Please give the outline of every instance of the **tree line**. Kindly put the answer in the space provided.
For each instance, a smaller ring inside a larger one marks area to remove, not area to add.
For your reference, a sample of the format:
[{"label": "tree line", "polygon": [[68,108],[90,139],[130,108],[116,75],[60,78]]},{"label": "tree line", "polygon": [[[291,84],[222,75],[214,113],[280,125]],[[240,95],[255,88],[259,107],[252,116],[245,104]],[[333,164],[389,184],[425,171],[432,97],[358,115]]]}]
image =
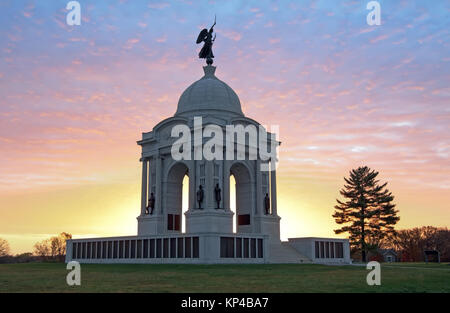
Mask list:
[{"label": "tree line", "polygon": [[33,252],[22,253],[22,254],[11,255],[11,250],[9,244],[6,240],[0,238],[0,263],[17,263],[39,261],[57,261],[62,262],[65,260],[66,248],[66,240],[71,239],[73,235],[63,232],[56,236],[53,236],[49,238],[36,243],[33,248]]},{"label": "tree line", "polygon": [[441,262],[450,262],[450,230],[446,227],[423,226],[409,229],[399,230],[383,239],[380,243],[380,248],[385,249],[392,249],[397,251],[399,260],[403,262],[420,262],[424,260],[424,250],[435,250],[440,252],[440,256]]}]

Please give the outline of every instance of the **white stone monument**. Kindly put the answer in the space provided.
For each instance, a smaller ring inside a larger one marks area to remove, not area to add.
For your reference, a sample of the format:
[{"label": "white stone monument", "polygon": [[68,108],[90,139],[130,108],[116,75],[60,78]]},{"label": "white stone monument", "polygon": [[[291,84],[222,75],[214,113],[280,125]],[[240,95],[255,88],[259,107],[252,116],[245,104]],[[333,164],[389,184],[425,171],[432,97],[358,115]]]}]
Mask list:
[{"label": "white stone monument", "polygon": [[[175,115],[160,122],[150,132],[142,134],[142,138],[138,143],[142,149],[142,189],[140,214],[137,218],[138,226],[138,236],[68,240],[66,261],[75,260],[84,263],[312,263],[350,263],[348,239],[295,238],[285,242],[280,242],[280,218],[278,214],[276,172],[273,163],[270,171],[262,171],[262,165],[271,166],[266,158],[260,158],[264,153],[256,145],[256,159],[249,158],[250,144],[245,141],[245,159],[240,161],[237,157],[239,142],[232,142],[233,159],[226,158],[226,146],[231,144],[224,135],[223,145],[215,147],[223,157],[209,160],[202,156],[202,149],[207,139],[189,142],[193,157],[187,160],[177,160],[173,158],[172,147],[178,138],[172,136],[172,128],[177,125],[186,125],[192,134],[208,125],[215,125],[225,131],[227,125],[246,127],[252,125],[258,128],[260,124],[244,115],[237,94],[225,83],[215,76],[215,67],[210,64],[204,68],[204,76],[186,89],[180,97]],[[189,178],[188,209],[183,218],[182,207],[183,180],[186,174]],[[233,213],[230,208],[230,175],[236,179],[236,209]],[[198,194],[201,184],[204,198],[199,202]],[[216,196],[216,185],[220,190],[220,200]],[[202,125],[195,124],[201,117]],[[183,219],[186,231],[182,232]],[[237,231],[233,232],[233,220]]]}]

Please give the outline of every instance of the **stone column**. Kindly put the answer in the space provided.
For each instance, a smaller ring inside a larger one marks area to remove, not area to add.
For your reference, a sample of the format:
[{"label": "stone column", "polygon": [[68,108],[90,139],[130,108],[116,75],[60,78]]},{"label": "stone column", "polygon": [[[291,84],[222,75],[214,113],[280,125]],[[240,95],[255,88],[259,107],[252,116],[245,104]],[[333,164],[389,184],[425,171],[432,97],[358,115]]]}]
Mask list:
[{"label": "stone column", "polygon": [[204,185],[205,199],[204,208],[206,209],[210,209],[214,208],[214,189],[213,182],[214,184],[213,176],[214,172],[213,166],[213,162],[211,161],[206,161],[205,164],[205,187]]},{"label": "stone column", "polygon": [[256,215],[264,215],[264,209],[262,204],[263,200],[262,190],[262,186],[261,165],[261,160],[257,158],[256,163],[255,175],[256,181],[256,189],[255,193],[256,197]]},{"label": "stone column", "polygon": [[223,196],[223,206],[225,210],[230,210],[230,180],[229,163],[226,159],[223,162]]},{"label": "stone column", "polygon": [[275,164],[271,159],[270,167],[271,165],[271,170],[270,174],[271,180],[271,201],[272,215],[277,216],[277,201],[276,176]]},{"label": "stone column", "polygon": [[152,174],[151,172],[152,162],[150,158],[148,160],[148,169],[147,190],[148,190],[147,195],[147,204],[150,197],[152,190]]},{"label": "stone column", "polygon": [[141,200],[141,215],[145,215],[145,211],[147,203],[147,160],[148,159],[142,158],[142,181]]},{"label": "stone column", "polygon": [[155,192],[155,210],[158,215],[162,213],[162,194],[161,196],[162,190],[162,160],[160,156],[156,156],[156,171]]},{"label": "stone column", "polygon": [[193,210],[196,206],[196,191],[197,193],[196,186],[196,163],[195,159],[190,161],[189,174],[189,210]]}]

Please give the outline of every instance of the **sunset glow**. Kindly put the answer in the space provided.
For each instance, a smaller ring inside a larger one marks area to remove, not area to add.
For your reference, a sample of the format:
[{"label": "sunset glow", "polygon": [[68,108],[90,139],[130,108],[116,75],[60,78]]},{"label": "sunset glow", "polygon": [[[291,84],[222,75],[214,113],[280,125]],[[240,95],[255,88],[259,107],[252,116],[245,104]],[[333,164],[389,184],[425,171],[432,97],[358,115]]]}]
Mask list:
[{"label": "sunset glow", "polygon": [[446,1],[380,1],[383,8],[382,26],[373,27],[366,24],[366,1],[107,1],[79,0],[82,6],[82,26],[66,26],[66,2],[9,0],[0,2],[0,237],[9,241],[13,253],[32,251],[33,243],[64,231],[78,238],[136,234],[136,219],[140,211],[140,148],[135,142],[159,122],[175,113],[179,96],[192,83],[201,77],[203,61],[197,59],[196,33],[217,16],[215,55],[216,75],[234,89],[239,96],[245,115],[267,125],[279,125],[281,145],[278,173],[278,212],[281,217],[281,238],[305,236],[334,236],[333,207],[350,169],[366,165],[380,172],[379,176],[393,193],[401,219],[397,229],[426,225],[450,226],[450,47],[450,3]]}]

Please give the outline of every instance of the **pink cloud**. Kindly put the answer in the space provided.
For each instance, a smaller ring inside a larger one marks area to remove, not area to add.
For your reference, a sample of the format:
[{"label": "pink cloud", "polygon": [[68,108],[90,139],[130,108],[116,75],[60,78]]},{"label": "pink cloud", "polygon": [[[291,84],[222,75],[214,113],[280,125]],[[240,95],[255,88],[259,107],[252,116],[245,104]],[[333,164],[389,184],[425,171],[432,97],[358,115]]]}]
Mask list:
[{"label": "pink cloud", "polygon": [[381,35],[379,36],[378,36],[370,40],[371,43],[376,43],[380,41],[382,41],[388,38],[388,35]]},{"label": "pink cloud", "polygon": [[234,41],[240,41],[242,38],[242,34],[239,33],[235,31],[231,31],[221,30],[219,34],[223,34],[225,37]]}]

